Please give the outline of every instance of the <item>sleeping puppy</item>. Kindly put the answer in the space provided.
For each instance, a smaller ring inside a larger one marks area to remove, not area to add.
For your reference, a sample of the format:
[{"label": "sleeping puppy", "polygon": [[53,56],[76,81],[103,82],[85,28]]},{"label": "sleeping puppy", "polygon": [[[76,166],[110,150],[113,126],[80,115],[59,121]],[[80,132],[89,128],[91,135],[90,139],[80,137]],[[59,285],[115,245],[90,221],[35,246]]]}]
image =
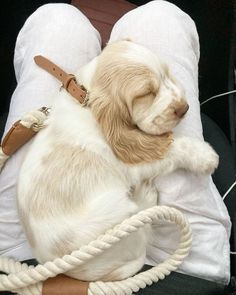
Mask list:
[{"label": "sleeping puppy", "polygon": [[[79,83],[84,85],[89,91],[88,105],[84,108],[68,93],[64,90],[59,93],[51,112],[47,126],[35,138],[24,161],[19,177],[18,190],[18,204],[21,221],[36,258],[41,263],[68,254],[95,239],[117,224],[139,211],[157,204],[157,190],[154,179],[160,175],[167,174],[178,168],[186,169],[194,173],[212,173],[218,164],[218,157],[209,144],[196,139],[184,137],[174,137],[171,131],[183,117],[188,108],[183,89],[170,74],[166,65],[147,49],[130,41],[120,41],[107,46],[100,55],[79,71],[76,76]],[[144,265],[149,229],[144,228],[124,239],[106,252],[67,274],[72,277],[85,281],[104,280],[122,280],[134,274]]]}]

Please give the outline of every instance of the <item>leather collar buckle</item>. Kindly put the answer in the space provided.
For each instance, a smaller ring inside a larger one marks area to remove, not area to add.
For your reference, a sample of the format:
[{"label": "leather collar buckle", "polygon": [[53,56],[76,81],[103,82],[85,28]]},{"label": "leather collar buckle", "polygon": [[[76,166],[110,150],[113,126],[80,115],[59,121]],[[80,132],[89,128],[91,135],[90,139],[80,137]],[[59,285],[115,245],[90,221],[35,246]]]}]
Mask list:
[{"label": "leather collar buckle", "polygon": [[67,73],[58,66],[45,57],[39,55],[34,57],[35,63],[42,68],[59,80],[62,84],[62,87],[83,106],[86,106],[88,102],[89,97],[88,96],[88,92],[85,88],[85,87],[77,83],[75,75]]},{"label": "leather collar buckle", "polygon": [[69,74],[65,77],[65,81],[64,79],[62,83],[62,87],[64,87],[68,92],[68,87],[71,81],[71,80],[75,80],[73,81],[77,84],[76,80],[75,75],[71,74]]}]

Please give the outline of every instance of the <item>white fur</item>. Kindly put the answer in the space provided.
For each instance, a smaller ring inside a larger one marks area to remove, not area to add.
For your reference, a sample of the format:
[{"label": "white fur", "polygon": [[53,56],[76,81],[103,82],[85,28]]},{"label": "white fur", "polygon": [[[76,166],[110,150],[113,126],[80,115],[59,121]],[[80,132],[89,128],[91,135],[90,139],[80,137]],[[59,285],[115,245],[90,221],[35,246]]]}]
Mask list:
[{"label": "white fur", "polygon": [[[37,135],[23,164],[19,178],[18,195],[19,212],[28,238],[37,259],[42,263],[78,249],[124,219],[141,210],[157,204],[157,189],[155,185],[155,178],[179,168],[187,169],[195,173],[212,173],[218,164],[218,157],[211,147],[206,143],[192,138],[175,137],[165,157],[151,163],[135,164],[125,164],[115,156],[110,146],[105,139],[98,124],[89,108],[82,108],[64,89],[55,100],[47,127]],[[138,62],[143,64],[155,71],[160,83],[157,97],[152,105],[144,111],[137,109],[130,109],[134,120],[143,131],[156,134],[171,130],[178,123],[179,119],[174,122],[168,123],[168,118],[160,116],[173,100],[182,98],[183,91],[164,69],[164,65],[148,51],[130,42],[124,41],[125,52],[127,61]],[[122,241],[104,254],[90,261],[84,266],[69,273],[70,276],[84,280],[120,280],[132,275],[138,271],[144,263],[149,229],[141,230]],[[78,72],[78,80],[91,91],[99,57]],[[167,121],[167,130],[164,126]],[[157,122],[152,121],[157,118]]]}]

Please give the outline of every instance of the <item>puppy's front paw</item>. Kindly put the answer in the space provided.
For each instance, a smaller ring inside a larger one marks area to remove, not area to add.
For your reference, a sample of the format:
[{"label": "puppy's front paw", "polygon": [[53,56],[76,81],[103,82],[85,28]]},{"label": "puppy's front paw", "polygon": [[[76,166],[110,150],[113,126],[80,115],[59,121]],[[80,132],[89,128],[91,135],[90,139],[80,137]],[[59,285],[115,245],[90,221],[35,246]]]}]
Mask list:
[{"label": "puppy's front paw", "polygon": [[212,174],[218,166],[219,162],[219,156],[209,144],[205,142],[202,142],[200,147],[198,144],[198,148],[196,152],[194,161],[195,163],[193,171],[194,172],[198,174]]},{"label": "puppy's front paw", "polygon": [[219,157],[217,153],[210,147],[209,146],[209,150],[205,155],[205,163],[204,161],[200,167],[201,173],[210,174],[212,174],[218,166],[219,162]]}]

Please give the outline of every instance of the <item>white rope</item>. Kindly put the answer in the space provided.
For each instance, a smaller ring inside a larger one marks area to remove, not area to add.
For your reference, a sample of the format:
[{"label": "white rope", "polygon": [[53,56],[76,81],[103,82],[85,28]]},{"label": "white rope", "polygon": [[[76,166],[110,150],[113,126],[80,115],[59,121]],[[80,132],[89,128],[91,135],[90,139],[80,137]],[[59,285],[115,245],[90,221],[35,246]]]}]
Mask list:
[{"label": "white rope", "polygon": [[140,212],[116,226],[105,234],[100,236],[95,240],[86,245],[81,247],[80,250],[72,252],[71,255],[66,255],[62,258],[58,258],[51,262],[47,262],[43,265],[39,265],[35,267],[27,267],[27,266],[6,258],[0,257],[0,269],[10,274],[0,276],[0,291],[8,290],[17,292],[22,295],[41,295],[42,289],[42,282],[51,277],[54,277],[59,274],[67,272],[81,265],[110,248],[119,241],[147,224],[154,224],[160,221],[165,221],[174,223],[179,226],[180,232],[180,237],[179,248],[164,262],[153,268],[122,281],[112,282],[91,282],[89,285],[88,295],[127,295],[137,291],[142,288],[164,278],[177,268],[188,254],[190,249],[192,238],[190,226],[181,212],[175,209],[164,206],[156,206]]},{"label": "white rope", "polygon": [[[33,268],[33,266],[29,266],[25,263],[21,263],[9,258],[5,257],[1,256],[3,257],[0,257],[0,270],[6,273],[10,273],[11,274],[27,270]],[[16,289],[15,292],[16,292],[20,295],[41,295],[42,293],[42,283],[36,283],[38,284],[31,285],[27,287],[23,288],[22,288],[19,290]],[[0,277],[1,278],[1,274]]]},{"label": "white rope", "polygon": [[29,112],[26,114],[24,116],[21,120],[20,123],[27,128],[31,128],[36,132],[37,132],[43,128],[44,126],[45,128],[45,122],[49,113],[50,108],[44,107],[43,107],[38,110],[36,110]]}]

